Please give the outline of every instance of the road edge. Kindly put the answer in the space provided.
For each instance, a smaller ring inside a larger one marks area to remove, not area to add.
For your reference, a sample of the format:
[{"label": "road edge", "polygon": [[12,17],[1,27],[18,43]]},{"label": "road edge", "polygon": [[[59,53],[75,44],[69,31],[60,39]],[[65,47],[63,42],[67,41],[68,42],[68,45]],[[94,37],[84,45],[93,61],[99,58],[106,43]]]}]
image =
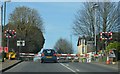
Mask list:
[{"label": "road edge", "polygon": [[114,67],[107,65],[103,64],[91,63],[89,64],[92,64],[102,66],[109,68],[111,68],[115,70],[118,70],[118,67]]},{"label": "road edge", "polygon": [[1,70],[0,72],[4,72],[9,69],[13,67],[22,62],[22,60],[21,60],[17,62],[12,65],[10,65],[10,66],[6,68]]}]

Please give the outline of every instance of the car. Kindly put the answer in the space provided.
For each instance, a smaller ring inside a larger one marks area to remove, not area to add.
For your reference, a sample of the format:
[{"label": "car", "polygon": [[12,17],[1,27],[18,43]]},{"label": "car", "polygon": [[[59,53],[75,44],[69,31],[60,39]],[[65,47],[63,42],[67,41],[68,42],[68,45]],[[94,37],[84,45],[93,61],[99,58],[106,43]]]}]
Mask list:
[{"label": "car", "polygon": [[38,56],[34,56],[33,61],[35,62],[39,62],[41,59],[42,58]]},{"label": "car", "polygon": [[38,54],[35,55],[33,59],[34,62],[39,62],[41,59],[41,55],[38,51]]},{"label": "car", "polygon": [[41,63],[48,62],[55,62],[56,63],[57,62],[57,58],[56,54],[57,54],[55,50],[53,49],[43,49],[41,53]]},{"label": "car", "polygon": [[73,58],[69,56],[68,55],[67,59],[70,60]]}]

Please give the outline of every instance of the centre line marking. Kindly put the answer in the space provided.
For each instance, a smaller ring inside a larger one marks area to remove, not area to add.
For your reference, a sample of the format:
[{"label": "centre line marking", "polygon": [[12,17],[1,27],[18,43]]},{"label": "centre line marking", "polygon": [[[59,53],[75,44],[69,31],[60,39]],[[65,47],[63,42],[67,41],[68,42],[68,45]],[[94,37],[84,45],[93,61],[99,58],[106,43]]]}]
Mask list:
[{"label": "centre line marking", "polygon": [[66,64],[66,66],[69,66],[69,64]]},{"label": "centre line marking", "polygon": [[60,62],[61,65],[73,72],[77,72],[68,67],[61,63]]},{"label": "centre line marking", "polygon": [[75,70],[79,72],[81,70],[77,69]]}]

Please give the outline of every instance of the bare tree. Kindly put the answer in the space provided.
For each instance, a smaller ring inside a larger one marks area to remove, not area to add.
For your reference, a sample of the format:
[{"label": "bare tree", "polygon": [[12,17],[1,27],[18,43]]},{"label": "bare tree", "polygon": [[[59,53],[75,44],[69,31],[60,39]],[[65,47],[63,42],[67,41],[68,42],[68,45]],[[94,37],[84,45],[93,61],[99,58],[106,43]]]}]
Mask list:
[{"label": "bare tree", "polygon": [[111,31],[114,32],[118,30],[118,28],[120,25],[116,23],[119,21],[117,21],[118,19],[118,14],[117,7],[118,7],[117,3],[113,2],[101,2],[95,3],[99,5],[98,6],[96,9],[97,9],[96,14],[97,12],[96,17],[94,13],[95,13],[95,12],[93,8],[90,7],[92,7],[94,2],[85,2],[87,3],[83,3],[83,8],[77,12],[76,16],[75,17],[74,25],[73,26],[73,31],[75,35],[87,35],[92,37],[94,34],[94,30],[95,26],[94,28],[95,16],[97,19],[97,24],[96,26],[97,34],[100,32],[105,31],[103,32],[107,31]]},{"label": "bare tree", "polygon": [[94,31],[94,21],[93,10],[91,8],[92,4],[90,3],[84,3],[82,8],[84,9],[79,10],[75,16],[75,19],[73,29],[75,35],[88,35],[92,36],[92,34]]},{"label": "bare tree", "polygon": [[72,44],[68,41],[65,39],[60,38],[56,43],[54,47],[57,51],[59,53],[70,53],[68,54],[73,53],[73,51]]}]

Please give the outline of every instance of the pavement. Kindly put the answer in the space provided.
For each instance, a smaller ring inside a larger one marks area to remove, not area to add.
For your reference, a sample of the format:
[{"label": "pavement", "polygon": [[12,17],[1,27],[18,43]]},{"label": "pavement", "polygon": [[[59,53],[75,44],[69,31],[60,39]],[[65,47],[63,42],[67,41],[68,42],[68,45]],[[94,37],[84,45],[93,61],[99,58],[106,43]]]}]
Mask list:
[{"label": "pavement", "polygon": [[97,65],[106,67],[116,69],[118,70],[120,67],[119,68],[120,62],[116,62],[115,64],[109,63],[111,64],[106,64],[106,62],[91,62],[91,64],[96,64]]},{"label": "pavement", "polygon": [[17,60],[8,60],[7,58],[4,62],[0,62],[0,72],[4,72],[5,70],[9,69],[19,63],[23,61]]}]

